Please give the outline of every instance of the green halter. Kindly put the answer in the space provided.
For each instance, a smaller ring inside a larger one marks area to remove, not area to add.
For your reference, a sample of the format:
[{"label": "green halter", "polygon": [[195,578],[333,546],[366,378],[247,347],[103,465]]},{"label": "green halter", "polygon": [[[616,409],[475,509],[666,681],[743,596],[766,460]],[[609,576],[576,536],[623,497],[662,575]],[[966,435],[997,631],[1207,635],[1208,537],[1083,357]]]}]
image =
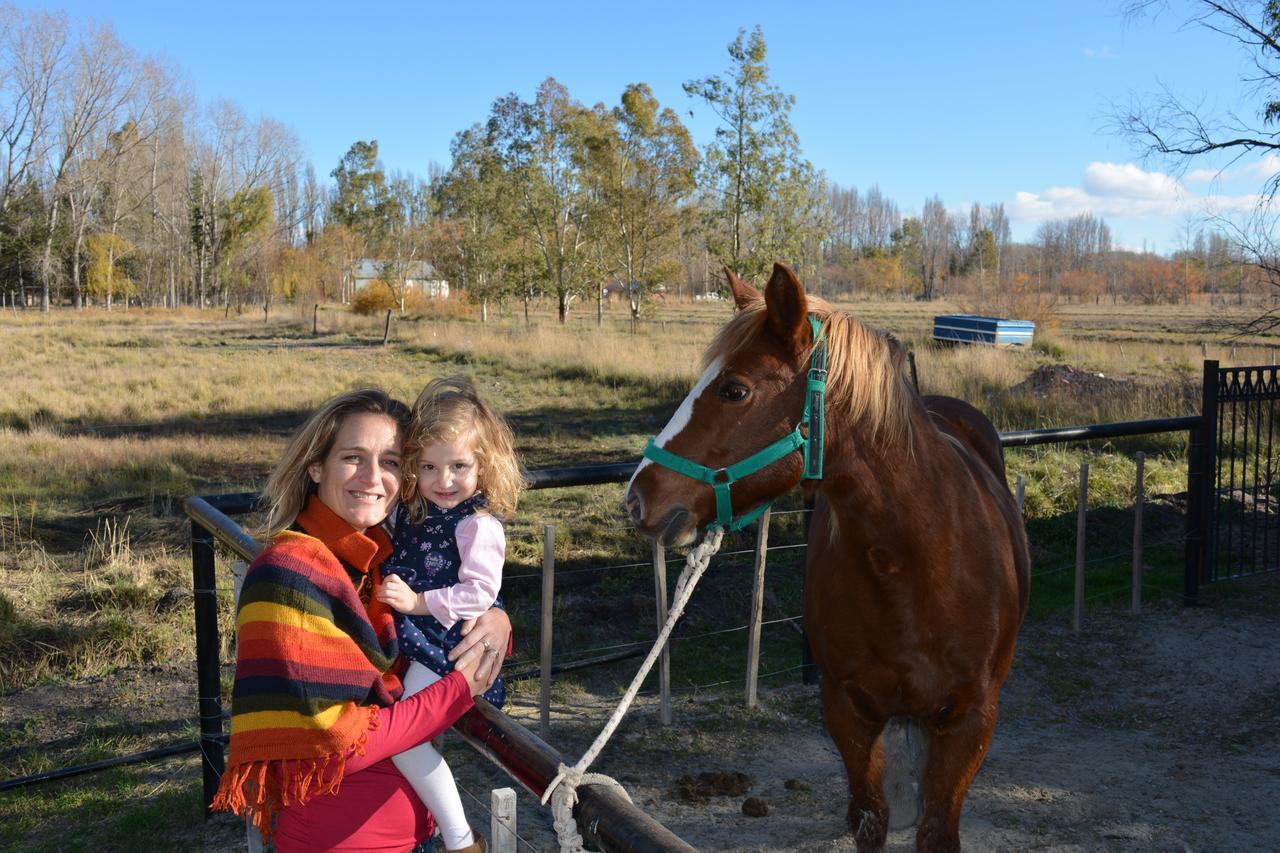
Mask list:
[{"label": "green halter", "polygon": [[818,319],[810,314],[809,319],[815,344],[808,373],[804,408],[800,422],[792,432],[745,459],[723,468],[711,468],[681,457],[659,446],[650,438],[643,457],[672,470],[713,487],[716,504],[716,524],[731,530],[739,530],[758,519],[772,503],[767,502],[738,517],[733,517],[730,487],[734,482],[758,471],[799,449],[804,449],[804,479],[821,480],[823,475],[823,455],[827,366],[827,348]]}]

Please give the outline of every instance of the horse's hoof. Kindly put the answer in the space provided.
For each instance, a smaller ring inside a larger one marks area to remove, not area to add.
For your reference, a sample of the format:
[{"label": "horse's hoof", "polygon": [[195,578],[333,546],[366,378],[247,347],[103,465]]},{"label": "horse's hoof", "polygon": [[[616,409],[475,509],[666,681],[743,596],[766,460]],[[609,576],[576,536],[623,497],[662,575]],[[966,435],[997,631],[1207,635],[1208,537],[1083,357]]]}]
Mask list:
[{"label": "horse's hoof", "polygon": [[886,841],[887,831],[887,822],[884,815],[870,810],[857,808],[854,804],[850,804],[847,816],[850,830],[853,835],[859,853],[866,853],[883,849]]}]

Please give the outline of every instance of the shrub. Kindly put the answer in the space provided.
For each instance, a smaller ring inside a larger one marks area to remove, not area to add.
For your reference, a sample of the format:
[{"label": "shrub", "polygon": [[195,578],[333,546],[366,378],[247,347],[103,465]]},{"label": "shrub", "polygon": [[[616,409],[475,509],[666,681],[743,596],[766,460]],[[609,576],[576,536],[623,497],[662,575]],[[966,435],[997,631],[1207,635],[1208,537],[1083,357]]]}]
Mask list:
[{"label": "shrub", "polygon": [[1032,344],[1032,350],[1040,353],[1056,360],[1060,360],[1064,358],[1066,354],[1064,347],[1052,339],[1046,338],[1038,338]]},{"label": "shrub", "polygon": [[379,314],[389,309],[398,309],[399,305],[389,289],[376,283],[358,290],[351,301],[351,310],[357,314],[367,316]]}]

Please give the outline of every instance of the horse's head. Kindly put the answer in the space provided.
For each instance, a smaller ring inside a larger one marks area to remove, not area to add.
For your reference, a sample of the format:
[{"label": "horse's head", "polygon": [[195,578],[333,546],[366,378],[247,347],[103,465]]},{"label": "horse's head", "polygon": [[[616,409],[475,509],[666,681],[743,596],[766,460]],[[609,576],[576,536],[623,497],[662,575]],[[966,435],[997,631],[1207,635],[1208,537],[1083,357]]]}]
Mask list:
[{"label": "horse's head", "polygon": [[[802,415],[813,334],[807,318],[809,308],[802,285],[788,267],[777,263],[763,295],[726,269],[738,313],[721,331],[704,356],[704,373],[653,443],[699,466],[718,469],[738,463],[794,431]],[[646,459],[639,465],[628,486],[624,501],[639,531],[670,545],[685,545],[718,516],[713,486]],[[802,453],[791,452],[733,484],[730,494],[735,517],[788,492],[802,477]]]}]

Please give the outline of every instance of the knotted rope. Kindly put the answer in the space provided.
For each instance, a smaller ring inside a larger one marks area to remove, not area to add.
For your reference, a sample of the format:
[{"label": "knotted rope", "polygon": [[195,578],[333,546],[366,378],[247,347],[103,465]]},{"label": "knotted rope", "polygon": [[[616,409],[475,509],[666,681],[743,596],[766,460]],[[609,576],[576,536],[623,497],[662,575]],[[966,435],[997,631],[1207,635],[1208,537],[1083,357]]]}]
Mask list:
[{"label": "knotted rope", "polygon": [[562,853],[581,853],[583,840],[577,829],[572,810],[577,801],[577,788],[583,784],[607,784],[618,790],[630,801],[630,797],[620,784],[606,775],[586,772],[617,728],[667,641],[676,622],[680,617],[696,585],[708,566],[711,558],[719,549],[723,535],[723,527],[709,528],[699,544],[688,553],[685,565],[675,587],[672,605],[666,621],[653,646],[617,707],[591,746],[572,768],[562,764],[545,790],[541,801],[544,806],[551,800],[555,828]]}]

